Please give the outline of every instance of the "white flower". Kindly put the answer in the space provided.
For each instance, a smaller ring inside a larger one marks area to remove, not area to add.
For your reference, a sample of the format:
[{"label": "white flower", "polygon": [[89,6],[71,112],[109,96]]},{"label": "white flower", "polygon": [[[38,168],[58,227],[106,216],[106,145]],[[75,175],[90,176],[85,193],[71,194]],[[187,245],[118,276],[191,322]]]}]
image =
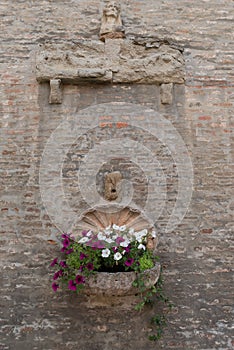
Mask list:
[{"label": "white flower", "polygon": [[109,226],[104,229],[108,231],[111,229],[111,225],[109,225]]},{"label": "white flower", "polygon": [[142,241],[142,237],[141,236],[137,236],[136,239],[140,244]]},{"label": "white flower", "polygon": [[157,236],[156,231],[152,231],[152,232],[151,234],[152,238],[156,238],[156,234]]},{"label": "white flower", "polygon": [[131,243],[130,242],[129,240],[125,240],[125,241],[120,243],[120,246],[125,247],[129,247],[127,246]]},{"label": "white flower", "polygon": [[85,236],[86,237],[82,237],[78,242],[79,243],[85,243],[90,240],[89,239],[89,238]]},{"label": "white flower", "polygon": [[105,241],[110,244],[114,242],[114,240],[110,238],[106,238]]},{"label": "white flower", "polygon": [[134,234],[134,228],[130,228],[129,233],[129,234],[133,235],[131,234]]},{"label": "white flower", "polygon": [[114,260],[118,261],[119,260],[122,258],[122,255],[118,252],[114,254]]},{"label": "white flower", "polygon": [[145,245],[141,244],[139,244],[138,249],[144,249],[145,250],[146,249]]},{"label": "white flower", "polygon": [[106,236],[102,234],[104,233],[100,232],[99,231],[97,238],[98,236],[98,240],[102,240],[101,241],[106,239]]},{"label": "white flower", "polygon": [[109,257],[110,253],[110,250],[107,248],[105,249],[103,249],[102,252],[102,257],[107,258],[105,257]]},{"label": "white flower", "polygon": [[114,226],[112,226],[114,230],[119,230],[120,228],[118,225],[114,224],[112,225]]},{"label": "white flower", "polygon": [[126,229],[126,225],[122,225],[124,226],[120,226],[119,229],[121,231],[125,231]]},{"label": "white flower", "polygon": [[87,237],[90,237],[92,235],[92,231],[88,231],[86,234]]}]

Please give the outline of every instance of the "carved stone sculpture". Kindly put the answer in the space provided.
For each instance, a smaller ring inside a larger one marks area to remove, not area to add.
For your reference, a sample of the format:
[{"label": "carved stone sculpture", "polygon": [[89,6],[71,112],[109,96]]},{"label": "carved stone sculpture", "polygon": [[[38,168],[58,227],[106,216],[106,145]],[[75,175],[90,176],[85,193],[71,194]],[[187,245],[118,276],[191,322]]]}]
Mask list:
[{"label": "carved stone sculpture", "polygon": [[105,193],[104,195],[105,199],[110,201],[118,198],[120,189],[120,183],[122,179],[122,176],[120,172],[116,171],[108,174],[105,176],[105,182],[104,187]]},{"label": "carved stone sculpture", "polygon": [[104,83],[123,84],[127,83],[144,84],[160,84],[161,88],[161,103],[168,104],[172,103],[173,88],[173,84],[184,84],[185,68],[183,54],[180,50],[169,45],[163,42],[151,45],[149,41],[144,41],[136,43],[132,40],[124,39],[113,40],[108,38],[105,43],[99,40],[85,40],[81,39],[75,43],[54,44],[50,43],[41,44],[36,55],[36,75],[38,82],[42,83],[46,82],[50,82],[51,92],[50,103],[62,103],[62,92],[60,87],[63,84]]},{"label": "carved stone sculpture", "polygon": [[100,32],[100,39],[104,42],[106,38],[110,38],[114,39],[119,38],[123,38],[124,36],[124,31],[120,14],[120,5],[118,4],[114,1],[111,1],[104,7]]}]

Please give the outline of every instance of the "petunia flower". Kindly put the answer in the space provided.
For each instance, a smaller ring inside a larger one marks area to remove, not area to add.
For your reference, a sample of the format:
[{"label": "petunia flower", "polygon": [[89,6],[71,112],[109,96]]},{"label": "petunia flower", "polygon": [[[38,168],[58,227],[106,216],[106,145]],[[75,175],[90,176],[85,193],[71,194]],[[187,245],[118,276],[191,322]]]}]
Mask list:
[{"label": "petunia flower", "polygon": [[110,238],[106,238],[105,241],[110,244],[115,242],[114,241],[114,240]]},{"label": "petunia flower", "polygon": [[119,260],[122,258],[122,255],[118,252],[114,254],[114,260],[118,261]]},{"label": "petunia flower", "polygon": [[58,284],[54,282],[53,284],[52,282],[52,289],[56,292],[59,287],[59,285]]},{"label": "petunia flower", "polygon": [[120,243],[121,248],[122,247],[126,247],[125,248],[129,246],[130,242],[129,240],[125,240],[125,241]]},{"label": "petunia flower", "polygon": [[89,240],[89,238],[85,236],[81,238],[78,242],[79,243],[83,243],[81,244],[88,242]]},{"label": "petunia flower", "polygon": [[125,265],[129,267],[134,263],[134,259],[132,258],[130,258],[125,261]]},{"label": "petunia flower", "polygon": [[60,271],[55,272],[53,278],[53,280],[57,280],[59,277],[63,275],[63,271],[62,270],[58,270]]},{"label": "petunia flower", "polygon": [[125,252],[128,253],[130,252],[131,248],[131,246],[129,245],[125,248]]},{"label": "petunia flower", "polygon": [[84,284],[85,282],[85,280],[83,276],[81,275],[77,275],[75,280],[76,284]]},{"label": "petunia flower", "polygon": [[112,226],[114,230],[119,230],[120,227],[118,225],[114,224],[112,225],[114,226]]},{"label": "petunia flower", "polygon": [[94,265],[92,263],[88,263],[86,266],[89,271],[92,271],[94,269]]},{"label": "petunia flower", "polygon": [[68,285],[68,289],[72,290],[73,291],[77,290],[76,289],[76,285],[74,281],[73,280],[69,280]]},{"label": "petunia flower", "polygon": [[121,242],[124,242],[124,238],[120,236],[119,235],[116,239],[117,246],[118,244],[119,246]]},{"label": "petunia flower", "polygon": [[69,237],[65,237],[67,238],[64,238],[63,242],[62,240],[63,246],[64,248],[68,248],[71,243]]},{"label": "petunia flower", "polygon": [[98,240],[102,241],[106,239],[106,236],[101,232],[99,232],[97,237],[98,239]]},{"label": "petunia flower", "polygon": [[56,265],[57,263],[58,265],[58,258],[56,258],[51,262],[50,266],[52,267]]},{"label": "petunia flower", "polygon": [[66,261],[61,261],[59,264],[61,267],[66,268],[67,266]]},{"label": "petunia flower", "polygon": [[146,249],[145,245],[141,244],[139,244],[138,247],[138,249],[142,249],[145,250]]},{"label": "petunia flower", "polygon": [[119,229],[121,231],[125,231],[126,229],[126,225],[122,225],[124,226],[120,226]]},{"label": "petunia flower", "polygon": [[80,254],[80,258],[79,256],[80,260],[83,260],[88,256],[86,255],[85,254],[81,252]]},{"label": "petunia flower", "polygon": [[112,250],[116,253],[118,250],[119,249],[115,246],[111,248],[113,249]]},{"label": "petunia flower", "polygon": [[68,249],[65,253],[68,255],[72,253],[74,251],[73,248],[69,248],[71,249]]},{"label": "petunia flower", "polygon": [[102,252],[102,257],[106,258],[109,257],[110,253],[110,251],[107,247],[106,249],[103,249]]},{"label": "petunia flower", "polygon": [[105,248],[105,245],[100,241],[95,241],[97,242],[93,242],[91,246],[93,249],[101,249]]},{"label": "petunia flower", "polygon": [[81,234],[82,234],[83,237],[85,237],[89,231],[85,230],[83,230]]}]

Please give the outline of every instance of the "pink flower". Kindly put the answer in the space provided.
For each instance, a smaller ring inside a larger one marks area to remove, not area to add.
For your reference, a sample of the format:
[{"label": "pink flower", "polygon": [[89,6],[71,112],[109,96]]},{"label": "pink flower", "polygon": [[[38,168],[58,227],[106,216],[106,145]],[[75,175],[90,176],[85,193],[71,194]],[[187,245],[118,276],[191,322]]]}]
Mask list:
[{"label": "pink flower", "polygon": [[50,266],[52,267],[56,265],[57,263],[58,265],[58,258],[56,258],[51,262]]},{"label": "pink flower", "polygon": [[66,262],[65,261],[61,261],[59,264],[61,267],[66,268],[67,266]]},{"label": "pink flower", "polygon": [[76,289],[76,285],[74,281],[73,280],[69,280],[68,285],[68,289],[72,290],[73,291],[77,290]]},{"label": "pink flower", "polygon": [[92,248],[95,249],[101,249],[105,248],[105,246],[101,241],[97,241],[92,243]]},{"label": "pink flower", "polygon": [[72,253],[73,252],[73,248],[68,249],[65,253],[67,254],[67,255]]},{"label": "pink flower", "polygon": [[63,271],[61,270],[60,270],[56,272],[55,273],[53,277],[53,280],[57,280],[59,277],[63,275]]},{"label": "pink flower", "polygon": [[129,267],[134,263],[134,259],[132,258],[130,258],[125,261],[125,265]]},{"label": "pink flower", "polygon": [[88,263],[87,266],[86,266],[89,271],[92,271],[94,269],[94,265],[92,263]]},{"label": "pink flower", "polygon": [[88,256],[86,255],[85,254],[81,252],[80,255],[80,260],[82,260],[86,258]]},{"label": "pink flower", "polygon": [[59,285],[54,282],[52,285],[52,289],[56,292],[59,287]]},{"label": "pink flower", "polygon": [[120,245],[120,243],[125,241],[123,237],[119,236],[116,238],[116,241],[117,245]]},{"label": "pink flower", "polygon": [[85,282],[85,280],[83,276],[81,275],[77,275],[76,278],[75,282],[76,280],[76,284],[84,284]]}]

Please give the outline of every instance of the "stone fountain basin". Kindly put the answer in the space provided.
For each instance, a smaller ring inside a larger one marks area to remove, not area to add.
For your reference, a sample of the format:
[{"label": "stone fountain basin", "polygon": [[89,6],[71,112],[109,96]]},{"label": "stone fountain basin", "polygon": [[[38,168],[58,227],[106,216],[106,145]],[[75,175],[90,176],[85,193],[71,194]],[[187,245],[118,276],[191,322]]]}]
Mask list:
[{"label": "stone fountain basin", "polygon": [[[114,297],[128,296],[135,295],[139,294],[139,290],[137,287],[133,287],[133,283],[137,278],[140,274],[133,271],[134,272],[118,272],[114,273],[104,272],[99,272],[87,278],[84,291],[86,295],[94,296],[92,295],[107,297],[107,296]],[[142,278],[145,284],[146,290],[149,289],[157,282],[160,275],[160,264],[156,263],[154,267],[146,270],[140,273],[141,278]]]}]

